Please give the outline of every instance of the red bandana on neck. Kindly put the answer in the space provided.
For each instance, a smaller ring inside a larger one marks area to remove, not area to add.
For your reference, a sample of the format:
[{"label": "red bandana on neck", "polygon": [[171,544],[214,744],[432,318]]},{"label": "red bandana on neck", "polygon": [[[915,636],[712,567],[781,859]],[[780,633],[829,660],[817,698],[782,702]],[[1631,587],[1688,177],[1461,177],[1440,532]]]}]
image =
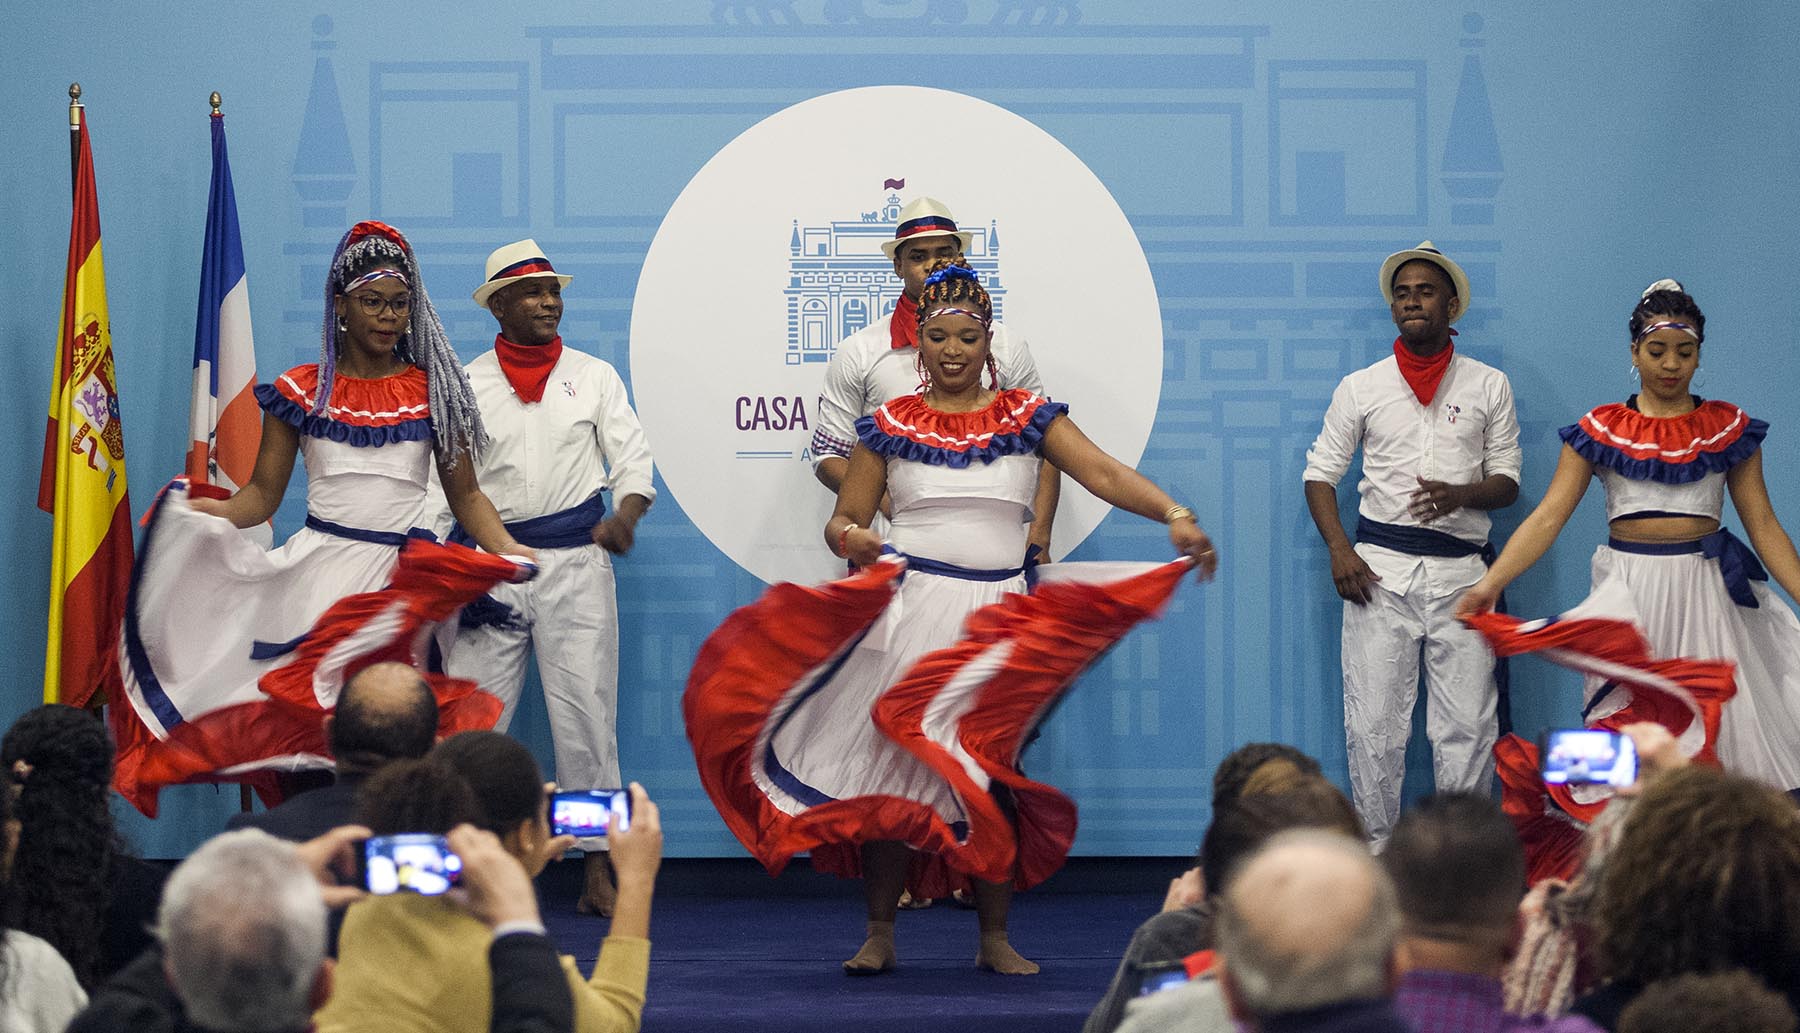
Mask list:
[{"label": "red bandana on neck", "polygon": [[496,335],[495,350],[501,369],[516,395],[525,403],[536,403],[541,401],[549,375],[560,357],[563,345],[560,336],[541,346],[518,345],[501,335]]},{"label": "red bandana on neck", "polygon": [[895,307],[890,324],[890,342],[893,349],[917,347],[918,333],[916,300],[902,294]]},{"label": "red bandana on neck", "polygon": [[[1431,357],[1420,357],[1405,346],[1400,337],[1395,337],[1394,350],[1400,372],[1422,405],[1430,405],[1454,354],[1454,342],[1448,342],[1444,348]],[[1454,336],[1456,332],[1453,328],[1450,335]]]}]

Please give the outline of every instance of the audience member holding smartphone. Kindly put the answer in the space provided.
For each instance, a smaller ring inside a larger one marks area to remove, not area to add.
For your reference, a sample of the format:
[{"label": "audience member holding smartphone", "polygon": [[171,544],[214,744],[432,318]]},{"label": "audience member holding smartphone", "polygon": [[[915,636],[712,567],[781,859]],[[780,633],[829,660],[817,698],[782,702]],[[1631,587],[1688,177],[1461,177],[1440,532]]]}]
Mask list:
[{"label": "audience member holding smartphone", "polygon": [[[551,835],[547,788],[531,752],[510,737],[492,732],[468,732],[441,742],[424,761],[399,763],[369,780],[359,798],[359,813],[375,834],[437,833],[461,855],[463,886],[445,897],[403,893],[365,899],[348,911],[341,938],[336,993],[315,1017],[318,1033],[415,1031],[482,1032],[498,999],[487,960],[495,935],[510,921],[477,904],[472,911],[457,902],[480,898],[482,854],[493,844],[455,829],[466,824],[485,832],[531,878],[573,845],[574,837]],[[618,891],[615,913],[591,978],[583,978],[571,957],[560,959],[565,981],[574,999],[574,1029],[588,1033],[636,1032],[640,1022],[648,973],[650,905],[662,847],[658,810],[640,787],[633,785],[631,825],[611,832],[610,844]]]}]

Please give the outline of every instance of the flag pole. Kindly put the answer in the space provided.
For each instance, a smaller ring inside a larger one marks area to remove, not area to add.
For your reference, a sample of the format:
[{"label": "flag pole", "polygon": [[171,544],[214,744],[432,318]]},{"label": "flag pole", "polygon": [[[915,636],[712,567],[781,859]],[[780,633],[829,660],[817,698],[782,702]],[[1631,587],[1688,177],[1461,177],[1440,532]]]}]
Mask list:
[{"label": "flag pole", "polygon": [[71,190],[73,195],[76,188],[80,153],[80,133],[84,108],[80,101],[82,89],[78,81],[69,85],[68,93],[70,100],[69,110],[71,157]]},{"label": "flag pole", "polygon": [[211,114],[216,117],[222,115],[221,104],[222,106],[222,97],[219,92],[214,91],[210,94],[209,101],[211,109]]}]

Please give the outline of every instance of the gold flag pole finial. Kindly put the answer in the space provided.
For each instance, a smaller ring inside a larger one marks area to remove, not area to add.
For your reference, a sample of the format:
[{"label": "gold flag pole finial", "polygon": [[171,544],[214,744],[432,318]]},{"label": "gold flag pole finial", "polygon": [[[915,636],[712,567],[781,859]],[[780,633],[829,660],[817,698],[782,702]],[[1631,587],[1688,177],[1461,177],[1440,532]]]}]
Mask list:
[{"label": "gold flag pole finial", "polygon": [[219,92],[215,91],[210,94],[209,100],[212,116],[221,116],[222,95]]},{"label": "gold flag pole finial", "polygon": [[72,193],[75,189],[80,163],[80,144],[82,132],[84,108],[80,100],[82,90],[79,82],[71,82],[68,91],[70,99],[69,116],[71,167],[71,179]]}]

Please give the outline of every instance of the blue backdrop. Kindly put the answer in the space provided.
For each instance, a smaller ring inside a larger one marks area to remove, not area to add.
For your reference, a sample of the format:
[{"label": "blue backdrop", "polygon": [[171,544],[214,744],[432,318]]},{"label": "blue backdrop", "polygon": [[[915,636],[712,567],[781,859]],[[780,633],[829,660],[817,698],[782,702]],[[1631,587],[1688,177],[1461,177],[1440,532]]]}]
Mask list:
[{"label": "blue backdrop", "polygon": [[[865,85],[916,84],[961,91],[1019,113],[1063,141],[1109,188],[1141,239],[1161,300],[1166,345],[1161,402],[1141,469],[1191,501],[1228,556],[1221,578],[1110,654],[1057,713],[1030,758],[1033,773],[1065,787],[1083,807],[1079,853],[1161,854],[1191,851],[1207,818],[1204,785],[1219,757],[1244,740],[1275,738],[1302,745],[1343,780],[1337,601],[1299,490],[1302,458],[1338,377],[1386,353],[1394,333],[1374,284],[1379,258],[1428,236],[1465,264],[1474,290],[1459,346],[1510,373],[1519,402],[1526,462],[1523,502],[1497,519],[1503,536],[1543,491],[1555,459],[1555,427],[1630,390],[1624,322],[1640,288],[1662,275],[1683,279],[1711,316],[1701,387],[1774,422],[1767,473],[1778,512],[1800,513],[1788,400],[1798,372],[1792,307],[1800,89],[1791,73],[1800,17],[1791,3],[1369,4],[937,0],[676,0],[646,4],[199,4],[70,3],[35,7],[5,34],[0,274],[12,299],[1,311],[5,499],[0,500],[0,722],[35,704],[41,680],[50,521],[33,503],[68,227],[66,85],[80,79],[89,101],[132,493],[138,512],[181,463],[209,159],[205,95],[224,93],[262,378],[315,356],[323,263],[348,222],[373,215],[410,232],[465,359],[485,348],[492,322],[454,299],[495,243],[532,235],[581,278],[564,332],[629,375],[628,318],[643,254],[674,197],[713,153],[770,113],[819,94]],[[717,550],[669,499],[651,513],[619,575],[623,629],[621,741],[625,768],[661,798],[673,854],[732,855],[739,851],[698,790],[677,710],[686,668],[705,633],[762,585]],[[1581,599],[1603,515],[1590,497],[1559,544],[1511,593],[1517,613],[1549,614]],[[188,786],[165,793],[161,820],[126,819],[127,835],[149,856],[180,855],[220,826],[237,792]],[[1575,682],[1539,663],[1516,665],[1516,710],[1524,730],[1574,719]],[[1113,515],[1074,558],[1140,558],[1166,549],[1156,528]],[[534,701],[515,728],[548,760],[548,726]],[[900,126],[927,148],[966,145],[950,127]],[[277,521],[278,537],[298,526],[305,492],[295,484]],[[1416,754],[1409,792],[1430,780]]]}]

